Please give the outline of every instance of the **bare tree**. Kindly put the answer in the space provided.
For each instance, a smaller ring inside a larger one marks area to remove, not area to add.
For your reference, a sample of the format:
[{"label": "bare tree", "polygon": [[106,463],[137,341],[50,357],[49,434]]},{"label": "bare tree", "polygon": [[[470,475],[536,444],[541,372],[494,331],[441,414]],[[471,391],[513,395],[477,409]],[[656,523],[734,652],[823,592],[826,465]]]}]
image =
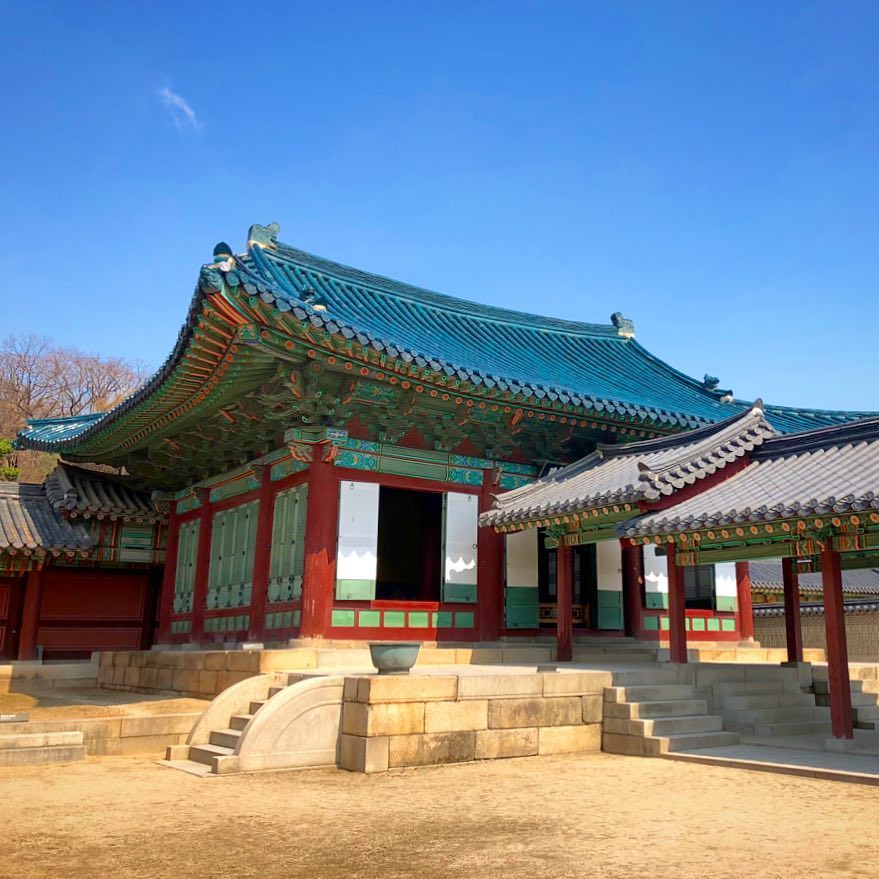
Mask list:
[{"label": "bare tree", "polygon": [[[116,357],[106,358],[70,347],[56,347],[48,337],[33,335],[8,336],[0,345],[0,438],[12,439],[29,419],[83,415],[108,410],[117,404],[143,382],[146,372],[145,365]],[[53,467],[55,456],[31,452],[10,451],[3,447],[8,453],[0,455],[0,478],[6,473],[7,479],[17,469],[20,481],[39,481]]]}]

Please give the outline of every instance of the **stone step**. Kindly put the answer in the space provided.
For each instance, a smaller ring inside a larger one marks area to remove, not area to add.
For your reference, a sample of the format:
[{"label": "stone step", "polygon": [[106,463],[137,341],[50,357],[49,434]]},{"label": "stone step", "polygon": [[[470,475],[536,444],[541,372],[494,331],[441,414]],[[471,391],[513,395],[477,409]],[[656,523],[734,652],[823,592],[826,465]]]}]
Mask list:
[{"label": "stone step", "polygon": [[874,704],[869,706],[857,706],[855,709],[855,714],[856,718],[859,722],[874,721],[879,721],[879,706]]},{"label": "stone step", "polygon": [[242,733],[238,730],[230,728],[211,731],[209,739],[210,743],[232,749],[233,751],[238,744]]},{"label": "stone step", "polygon": [[737,723],[746,724],[801,723],[810,723],[814,721],[822,721],[829,722],[830,716],[830,708],[811,706],[793,708],[789,707],[743,710],[728,712],[724,712],[724,718]]},{"label": "stone step", "polygon": [[189,757],[190,760],[210,766],[212,766],[215,757],[231,755],[234,752],[232,748],[211,744],[190,746]]},{"label": "stone step", "polygon": [[676,666],[654,664],[654,667],[639,669],[611,669],[613,685],[621,687],[647,685],[675,685],[680,683],[682,676],[686,674],[686,670]]},{"label": "stone step", "polygon": [[645,746],[649,756],[659,756],[665,753],[677,752],[685,750],[732,746],[740,743],[740,737],[735,733],[723,731],[717,732],[700,732],[667,736],[652,736],[645,739]]},{"label": "stone step", "polygon": [[813,707],[816,703],[814,696],[808,693],[775,693],[771,694],[753,694],[733,696],[727,696],[723,698],[723,708],[725,713],[738,710],[743,710],[782,707]]},{"label": "stone step", "polygon": [[784,736],[807,735],[818,733],[825,733],[830,736],[831,727],[829,721],[815,721],[811,722],[786,722],[758,723],[754,724],[753,735],[757,737],[771,737]]},{"label": "stone step", "polygon": [[665,701],[692,699],[694,695],[693,686],[686,684],[658,684],[654,685],[640,685],[606,688],[605,697],[607,701],[625,702],[629,703]]},{"label": "stone step", "polygon": [[[876,681],[866,681],[855,679],[850,680],[850,689],[852,693],[871,693],[875,694],[877,690],[869,689],[864,685],[877,685]],[[825,695],[829,693],[829,682],[826,680],[814,680],[812,689],[815,694],[820,695]]]},{"label": "stone step", "polygon": [[879,721],[869,720],[862,721],[856,718],[853,723],[854,728],[868,730],[879,730]]},{"label": "stone step", "polygon": [[234,730],[238,730],[243,731],[254,715],[252,714],[241,714],[239,715],[232,715],[230,719],[230,727]]},{"label": "stone step", "polygon": [[680,699],[672,700],[606,703],[604,712],[606,718],[641,719],[707,714],[708,709],[707,701],[700,699]]},{"label": "stone step", "polygon": [[683,734],[723,731],[723,721],[721,717],[714,715],[692,715],[688,716],[649,719],[640,721],[643,727],[645,737],[668,736]]},{"label": "stone step", "polygon": [[24,748],[39,748],[57,746],[74,746],[83,744],[84,736],[83,731],[67,731],[61,732],[19,733],[14,734],[0,735],[0,751]]},{"label": "stone step", "polygon": [[785,693],[794,694],[803,692],[797,680],[784,679],[786,680],[760,680],[741,682],[721,682],[713,684],[712,688],[716,697],[723,698],[730,696],[765,695],[770,694],[780,694]]},{"label": "stone step", "polygon": [[286,687],[278,686],[274,686],[269,688],[268,697],[269,699],[281,692]]},{"label": "stone step", "polygon": [[[876,696],[872,694],[857,692],[851,692],[851,703],[854,708],[869,708],[877,706],[878,702]],[[830,699],[829,692],[825,694],[814,694],[815,704],[821,706],[830,706]]]},{"label": "stone step", "polygon": [[616,663],[656,663],[656,658],[654,654],[629,652],[594,652],[590,651],[586,652],[575,650],[573,654],[573,662],[586,664],[611,662]]},{"label": "stone step", "polygon": [[265,705],[268,700],[259,700],[250,702],[249,707],[249,713],[252,715],[257,713],[261,707]]},{"label": "stone step", "polygon": [[26,766],[77,761],[86,758],[86,747],[82,743],[72,745],[63,745],[11,748],[0,750],[0,767]]}]

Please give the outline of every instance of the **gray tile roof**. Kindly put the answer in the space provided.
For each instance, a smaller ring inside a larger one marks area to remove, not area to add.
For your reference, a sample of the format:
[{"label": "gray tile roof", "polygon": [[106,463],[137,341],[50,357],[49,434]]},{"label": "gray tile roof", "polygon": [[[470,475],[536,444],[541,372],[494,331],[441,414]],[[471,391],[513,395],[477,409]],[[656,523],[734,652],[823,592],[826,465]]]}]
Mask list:
[{"label": "gray tile roof", "polygon": [[622,445],[601,445],[591,454],[532,483],[497,497],[494,509],[480,516],[480,525],[498,525],[516,523],[588,509],[596,506],[656,499],[669,495],[714,473],[758,447],[777,432],[766,421],[759,401],[749,411],[719,423],[674,436]]},{"label": "gray tile roof", "polygon": [[[753,590],[781,590],[783,586],[782,567],[779,561],[754,561],[749,562],[750,578]],[[879,570],[873,568],[842,571],[843,594],[879,595]],[[821,574],[802,572],[798,577],[800,593],[811,594],[819,594],[823,593]]]},{"label": "gray tile roof", "polygon": [[57,512],[47,498],[42,485],[0,482],[0,552],[20,552],[24,554],[61,551],[85,552],[96,542],[83,523],[69,522]]},{"label": "gray tile roof", "polygon": [[129,488],[125,483],[126,477],[115,475],[62,462],[45,481],[46,496],[55,509],[71,517],[82,516],[88,517],[149,521],[163,518],[152,503],[148,493]]},{"label": "gray tile roof", "polygon": [[[844,602],[844,613],[848,614],[863,613],[874,613],[879,611],[879,603],[874,600],[848,600]],[[772,604],[774,605],[755,606],[753,612],[755,617],[767,618],[784,616],[785,610],[783,604]],[[824,602],[801,604],[801,616],[824,616]]]},{"label": "gray tile roof", "polygon": [[625,524],[620,530],[624,536],[650,535],[724,525],[768,521],[801,516],[879,510],[879,418],[871,418],[849,424],[768,439],[751,453],[751,461],[744,469],[702,493],[662,511],[648,514]]}]

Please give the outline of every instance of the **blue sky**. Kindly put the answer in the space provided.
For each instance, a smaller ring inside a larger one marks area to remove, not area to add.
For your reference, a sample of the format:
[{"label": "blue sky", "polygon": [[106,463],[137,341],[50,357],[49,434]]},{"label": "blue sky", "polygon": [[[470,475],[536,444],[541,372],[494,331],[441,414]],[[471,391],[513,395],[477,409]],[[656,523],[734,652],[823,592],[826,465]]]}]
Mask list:
[{"label": "blue sky", "polygon": [[0,81],[4,97],[0,151],[0,228],[5,296],[0,332],[45,332],[58,342],[159,364],[172,347],[201,265],[223,238],[240,250],[250,223],[280,222],[282,240],[327,257],[464,298],[574,319],[603,323],[617,309],[635,321],[638,339],[651,351],[692,375],[714,374],[739,396],[810,407],[879,409],[879,358],[875,357],[879,270],[879,5],[871,0],[696,2],[330,2],[324,3],[0,2]]}]

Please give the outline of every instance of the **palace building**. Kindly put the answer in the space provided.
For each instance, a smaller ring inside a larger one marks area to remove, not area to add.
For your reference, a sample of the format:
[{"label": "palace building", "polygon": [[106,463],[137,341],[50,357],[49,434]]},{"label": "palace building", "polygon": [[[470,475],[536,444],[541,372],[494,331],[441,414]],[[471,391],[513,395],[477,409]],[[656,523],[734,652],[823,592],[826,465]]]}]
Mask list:
[{"label": "palace building", "polygon": [[[695,381],[640,347],[631,322],[616,312],[607,324],[586,324],[534,316],[451,298],[325,260],[281,243],[275,225],[251,227],[243,254],[222,242],[204,267],[175,348],[153,378],[110,412],[75,418],[35,420],[16,438],[19,447],[55,452],[63,462],[44,485],[0,488],[0,622],[6,654],[29,658],[39,646],[62,657],[93,649],[135,649],[157,644],[287,643],[292,639],[395,639],[462,642],[554,636],[563,659],[577,633],[665,640],[674,627],[665,544],[631,539],[626,524],[647,513],[653,516],[735,475],[761,446],[779,435],[844,424],[869,414],[797,409],[738,400],[710,377]],[[679,621],[690,640],[738,642],[751,634],[748,569],[732,552],[684,568]]]}]

